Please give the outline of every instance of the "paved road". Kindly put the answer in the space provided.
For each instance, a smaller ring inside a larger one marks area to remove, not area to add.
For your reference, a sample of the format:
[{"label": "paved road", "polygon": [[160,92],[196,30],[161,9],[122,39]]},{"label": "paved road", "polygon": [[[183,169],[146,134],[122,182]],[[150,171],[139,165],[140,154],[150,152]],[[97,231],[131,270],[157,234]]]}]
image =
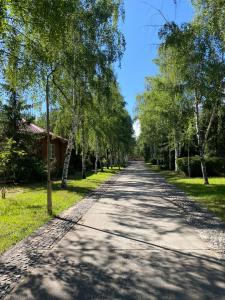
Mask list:
[{"label": "paved road", "polygon": [[202,299],[225,299],[225,267],[224,262],[218,260],[215,253],[211,251],[206,243],[201,240],[194,228],[187,225],[175,206],[164,197],[165,189],[163,190],[164,180],[156,174],[147,170],[143,163],[132,163],[121,175],[118,180],[92,207],[75,227],[49,252],[40,260],[39,265],[32,271],[31,275],[22,282],[7,299],[93,299]]}]

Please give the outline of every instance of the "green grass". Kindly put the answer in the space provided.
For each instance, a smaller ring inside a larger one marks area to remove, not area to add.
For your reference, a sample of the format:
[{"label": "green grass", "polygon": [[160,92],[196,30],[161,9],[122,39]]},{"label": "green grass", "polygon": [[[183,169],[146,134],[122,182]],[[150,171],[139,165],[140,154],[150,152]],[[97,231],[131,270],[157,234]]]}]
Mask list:
[{"label": "green grass", "polygon": [[221,220],[225,221],[225,178],[221,177],[213,177],[209,178],[209,185],[203,185],[203,178],[188,178],[174,172],[170,171],[161,171],[158,166],[148,164],[151,169],[158,172],[166,178],[168,182],[174,185],[185,192],[195,200],[219,217]]},{"label": "green grass", "polygon": [[[35,184],[36,185],[22,186],[18,186],[14,188],[9,188],[5,199],[0,199],[0,253],[4,252],[8,248],[32,233],[39,227],[52,218],[46,214],[46,189],[45,185]],[[54,182],[53,187],[53,215],[56,215],[68,208],[80,200],[89,192],[97,187],[102,183],[108,179],[114,174],[118,172],[116,168],[112,170],[105,170],[96,174],[89,173],[87,179],[82,179],[79,177],[75,180],[69,180],[67,189],[63,191],[60,187],[60,181]]]}]

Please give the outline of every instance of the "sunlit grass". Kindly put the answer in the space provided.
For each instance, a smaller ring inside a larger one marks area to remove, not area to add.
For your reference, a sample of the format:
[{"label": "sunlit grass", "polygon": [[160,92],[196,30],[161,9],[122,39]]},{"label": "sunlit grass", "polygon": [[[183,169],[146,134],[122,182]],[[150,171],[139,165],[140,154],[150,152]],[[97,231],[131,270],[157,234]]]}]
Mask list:
[{"label": "sunlit grass", "polygon": [[[46,214],[46,186],[39,184],[34,185],[26,186],[18,186],[14,188],[8,188],[7,190],[6,199],[0,199],[0,253],[1,253],[14,244],[30,234],[39,227],[50,219],[51,217]],[[80,200],[89,192],[93,190],[113,175],[119,171],[115,168],[112,170],[105,170],[96,174],[89,173],[87,179],[82,179],[79,177],[74,180],[69,180],[67,189],[63,191],[60,187],[60,181],[54,182],[53,187],[53,215],[56,215],[68,208]]]},{"label": "sunlit grass", "polygon": [[195,200],[199,202],[203,206],[208,208],[208,210],[214,213],[221,219],[225,222],[225,178],[221,177],[213,177],[209,178],[209,185],[203,185],[203,178],[188,178],[174,172],[170,171],[161,171],[157,166],[149,165],[152,170],[157,171],[166,178],[168,182],[173,184],[179,188],[179,189],[184,191]]}]

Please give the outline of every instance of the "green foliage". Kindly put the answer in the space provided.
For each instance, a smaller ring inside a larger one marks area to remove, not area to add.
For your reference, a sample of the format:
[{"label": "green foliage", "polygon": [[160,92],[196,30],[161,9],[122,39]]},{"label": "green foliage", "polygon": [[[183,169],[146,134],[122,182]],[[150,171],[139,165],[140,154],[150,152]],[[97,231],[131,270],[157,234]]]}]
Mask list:
[{"label": "green foliage", "polygon": [[46,171],[46,166],[44,161],[39,158],[38,158],[33,155],[29,154],[20,158],[17,163],[17,170],[16,168],[15,176],[19,182],[39,182],[44,180],[47,178]]},{"label": "green foliage", "polygon": [[[211,158],[206,158],[206,163],[207,171],[209,176],[216,176],[220,175],[220,176],[225,174],[225,158],[213,157],[209,157]],[[189,161],[191,177],[199,177],[202,175],[201,170],[201,163],[200,158],[199,156],[189,157]],[[184,157],[177,159],[178,166],[180,171],[184,173],[187,177],[189,175],[188,172],[188,159],[187,157]]]},{"label": "green foliage", "polygon": [[3,141],[0,145],[0,179],[1,177],[4,181],[11,180],[16,180],[16,173],[18,169],[18,161],[23,158],[26,154],[26,152],[20,149],[18,149],[16,141],[15,141],[11,138]]},{"label": "green foliage", "polygon": [[195,22],[206,28],[207,28],[212,35],[216,36],[223,41],[223,46],[225,46],[225,37],[224,28],[225,10],[224,1],[222,0],[192,0],[193,5],[195,6],[196,10]]},{"label": "green foliage", "polygon": [[19,147],[16,141],[12,139],[5,139],[0,145],[0,175],[1,181],[8,182],[8,181],[33,182],[42,180],[46,177],[45,166],[43,162],[39,159],[32,155],[27,153]]},{"label": "green foliage", "polygon": [[[219,0],[193,0],[196,10],[194,20],[190,23],[179,26],[173,22],[168,22],[160,29],[159,34],[161,41],[156,62],[159,67],[159,72],[158,76],[147,78],[147,86],[145,92],[137,98],[138,117],[140,120],[142,132],[139,142],[147,158],[160,160],[172,169],[172,159],[174,160],[175,170],[177,170],[178,157],[185,156],[192,156],[198,153],[201,157],[201,165],[198,166],[206,184],[208,183],[207,174],[207,168],[205,168],[205,157],[215,155],[223,155],[224,133],[222,124],[224,119],[224,75],[225,71],[224,50],[224,32],[222,28],[224,24],[224,4]],[[210,163],[206,164],[211,175]]]},{"label": "green foliage", "polygon": [[[117,87],[113,93],[110,82],[115,82],[115,76],[112,67],[113,63],[120,60],[125,47],[125,41],[118,25],[124,17],[123,1],[113,0],[79,0],[65,1],[28,0],[24,1],[2,1],[2,22],[3,26],[1,31],[3,68],[1,72],[5,91],[11,93],[11,99],[7,99],[3,109],[8,117],[10,112],[7,108],[11,108],[12,118],[1,116],[0,120],[5,122],[4,133],[7,137],[11,137],[19,143],[21,148],[27,153],[32,153],[30,143],[25,143],[26,134],[22,128],[23,123],[22,119],[28,120],[27,116],[22,116],[24,108],[21,100],[22,96],[33,96],[35,89],[39,90],[36,95],[40,98],[47,95],[46,83],[47,77],[50,88],[49,95],[53,110],[50,116],[51,130],[66,138],[75,137],[77,151],[80,147],[83,153],[96,152],[103,159],[112,144],[109,138],[109,130],[117,130],[117,134],[114,136],[115,152],[114,156],[124,156],[129,147],[132,133],[132,125],[128,115],[124,108],[124,103]],[[19,178],[24,173],[29,161],[24,159]],[[41,127],[45,128],[45,114],[37,120]],[[105,106],[115,106],[119,108],[109,112]],[[107,124],[112,115],[112,121],[116,120],[113,126]],[[122,134],[122,127],[126,128],[126,133]],[[14,119],[14,126],[9,126]],[[71,132],[72,127],[76,128]],[[9,120],[7,125],[5,120]],[[72,126],[75,122],[77,126]]]},{"label": "green foliage", "polygon": [[35,144],[37,140],[36,136],[28,131],[26,125],[29,120],[32,119],[28,113],[29,106],[25,104],[17,95],[14,91],[9,92],[10,97],[8,103],[1,105],[0,116],[0,121],[2,133],[0,140],[0,168],[1,178],[5,181],[31,181],[43,179],[45,175],[44,166],[34,155]]}]

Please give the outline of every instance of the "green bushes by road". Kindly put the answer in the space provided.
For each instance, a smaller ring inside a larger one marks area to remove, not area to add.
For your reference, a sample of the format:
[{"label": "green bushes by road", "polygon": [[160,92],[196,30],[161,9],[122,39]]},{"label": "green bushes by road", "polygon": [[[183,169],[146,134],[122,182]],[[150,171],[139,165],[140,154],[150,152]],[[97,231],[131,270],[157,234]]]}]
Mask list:
[{"label": "green bushes by road", "polygon": [[[188,161],[189,159],[190,175],[192,177],[200,177],[202,176],[201,167],[200,157],[198,156],[194,156],[189,158],[187,157],[178,158],[177,161],[178,166],[179,170],[183,172],[186,176],[189,176],[188,167]],[[208,157],[210,158],[206,158],[206,167],[208,176],[217,176],[225,174],[225,158],[213,157]]]}]

